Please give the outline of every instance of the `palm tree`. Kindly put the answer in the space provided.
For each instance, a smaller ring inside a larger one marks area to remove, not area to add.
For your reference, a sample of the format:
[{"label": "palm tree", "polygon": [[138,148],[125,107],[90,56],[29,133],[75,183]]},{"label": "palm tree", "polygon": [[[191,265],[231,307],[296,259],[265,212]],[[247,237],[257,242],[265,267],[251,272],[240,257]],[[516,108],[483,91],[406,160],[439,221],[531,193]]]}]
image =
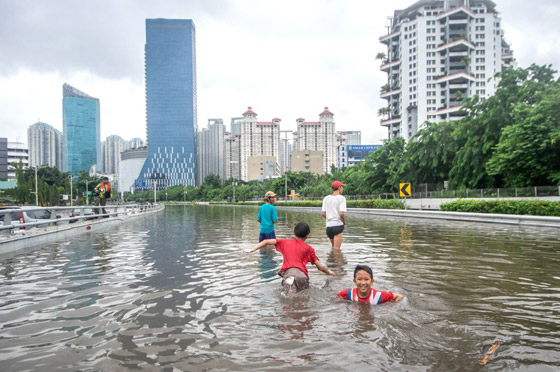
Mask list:
[{"label": "palm tree", "polygon": [[386,59],[386,57],[385,53],[381,52],[379,52],[378,54],[377,52],[375,59],[378,60],[382,60],[382,61]]}]

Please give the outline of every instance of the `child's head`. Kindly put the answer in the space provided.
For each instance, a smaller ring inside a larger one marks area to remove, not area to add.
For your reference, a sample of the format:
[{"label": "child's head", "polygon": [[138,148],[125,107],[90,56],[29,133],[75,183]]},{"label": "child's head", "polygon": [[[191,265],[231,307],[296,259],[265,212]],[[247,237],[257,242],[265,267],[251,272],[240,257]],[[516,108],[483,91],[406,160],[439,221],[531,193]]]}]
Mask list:
[{"label": "child's head", "polygon": [[304,222],[299,222],[301,223],[296,224],[294,228],[294,235],[299,238],[302,239],[306,238],[310,233],[310,228],[308,224]]},{"label": "child's head", "polygon": [[368,274],[373,281],[373,274],[372,270],[369,266],[365,265],[361,265],[359,264],[355,267],[354,274],[354,279],[356,279],[356,277],[359,271],[364,271]]},{"label": "child's head", "polygon": [[265,202],[271,204],[275,202],[277,194],[271,191],[267,191],[265,195]]},{"label": "child's head", "polygon": [[354,271],[354,282],[357,287],[358,291],[358,295],[363,298],[367,297],[370,294],[371,288],[374,282],[373,278],[373,274],[371,268],[365,265],[357,265]]}]

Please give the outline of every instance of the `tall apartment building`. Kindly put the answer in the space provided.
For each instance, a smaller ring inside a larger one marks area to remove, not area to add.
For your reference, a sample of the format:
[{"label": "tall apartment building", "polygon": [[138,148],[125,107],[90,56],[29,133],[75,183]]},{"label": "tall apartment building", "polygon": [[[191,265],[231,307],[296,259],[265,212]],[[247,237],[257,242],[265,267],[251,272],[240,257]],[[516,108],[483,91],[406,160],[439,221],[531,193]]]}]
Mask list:
[{"label": "tall apartment building", "polygon": [[337,160],[337,167],[339,168],[348,167],[347,156],[347,146],[352,145],[361,145],[361,131],[337,131],[336,134]]},{"label": "tall apartment building", "polygon": [[280,172],[282,175],[287,171],[291,170],[291,159],[290,155],[292,151],[292,145],[289,140],[285,138],[281,138],[280,143],[279,160]]},{"label": "tall apartment building", "polygon": [[100,126],[100,108],[99,99],[90,96],[67,84],[63,84],[63,144],[62,171],[71,173],[74,177],[81,171],[89,172],[91,166],[101,167]]},{"label": "tall apartment building", "polygon": [[135,149],[145,147],[144,141],[142,139],[138,138],[134,138],[129,141],[128,142],[128,149]]},{"label": "tall apartment building", "polygon": [[[249,172],[249,158],[257,156],[264,157],[260,163],[266,163],[269,168],[270,157],[274,158],[276,163],[273,168],[273,176],[277,176],[279,171],[279,152],[280,130],[280,119],[276,118],[269,122],[258,122],[256,113],[249,107],[247,111],[243,114],[242,130],[241,137],[241,178],[245,181],[250,181],[249,174],[256,174],[259,172]],[[251,161],[251,164],[257,164],[258,162]]]},{"label": "tall apartment building", "polygon": [[232,117],[230,123],[230,129],[231,135],[236,136],[234,135],[241,134],[242,129],[243,117]]},{"label": "tall apartment building", "polygon": [[212,174],[216,175],[223,179],[225,175],[224,168],[224,162],[225,156],[224,152],[225,144],[225,127],[222,119],[208,119],[208,126],[200,131],[198,133],[197,145],[198,171],[198,184],[202,184],[204,181],[207,175]]},{"label": "tall apartment building", "polygon": [[58,169],[62,169],[62,143],[63,141],[61,132],[47,123],[37,122],[29,127],[27,132],[28,136],[29,158],[29,165],[32,167],[46,165],[50,167],[57,167]]},{"label": "tall apartment building", "polygon": [[196,150],[197,112],[196,53],[195,25],[192,20],[158,19],[146,19],[145,63],[146,93],[147,140],[148,155],[138,179],[144,187],[152,188],[154,183],[159,189],[177,185],[196,185]]},{"label": "tall apartment building", "polygon": [[0,181],[6,181],[8,178],[8,143],[7,138],[4,138],[0,137]]},{"label": "tall apartment building", "polygon": [[395,10],[387,35],[381,37],[379,41],[387,46],[387,54],[381,53],[377,57],[383,59],[381,69],[388,74],[387,84],[381,88],[381,97],[387,100],[388,106],[379,111],[384,115],[380,125],[387,127],[389,140],[401,136],[407,140],[414,136],[426,121],[435,122],[457,120],[464,116],[462,100],[477,94],[483,98],[493,95],[498,83],[495,79],[487,80],[514,63],[513,56],[508,43],[504,40],[501,21],[494,2],[489,0],[420,0],[404,10]]},{"label": "tall apartment building", "polygon": [[241,180],[241,134],[231,135],[231,133],[226,133],[225,143],[224,150],[224,168],[225,172],[224,179],[231,179]]},{"label": "tall apartment building", "polygon": [[306,150],[319,151],[323,151],[323,173],[330,173],[331,165],[337,165],[337,152],[335,124],[333,120],[333,115],[326,106],[324,110],[319,116],[320,118],[318,122],[306,122],[303,118],[297,119],[297,135],[294,136],[294,143],[297,144],[296,151]]},{"label": "tall apartment building", "polygon": [[[9,181],[16,180],[16,173],[14,165],[15,164],[19,165],[21,163],[24,169],[29,168],[29,153],[27,148],[24,143],[18,141],[16,142],[11,142],[7,141],[6,143],[7,153],[6,151],[7,175],[7,180]],[[0,145],[0,152],[2,148]]]},{"label": "tall apartment building", "polygon": [[119,166],[121,159],[121,153],[129,148],[129,142],[124,140],[120,136],[116,135],[111,135],[106,138],[102,145],[102,162],[103,166],[102,171],[106,174],[118,174]]}]

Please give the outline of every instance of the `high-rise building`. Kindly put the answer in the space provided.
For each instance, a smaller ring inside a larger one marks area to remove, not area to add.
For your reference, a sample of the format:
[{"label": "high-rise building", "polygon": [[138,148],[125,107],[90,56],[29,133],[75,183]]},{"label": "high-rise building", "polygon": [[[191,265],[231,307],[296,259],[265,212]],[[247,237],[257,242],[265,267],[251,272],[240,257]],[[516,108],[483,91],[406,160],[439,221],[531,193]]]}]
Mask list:
[{"label": "high-rise building", "polygon": [[28,127],[29,163],[31,167],[46,165],[50,167],[57,167],[58,169],[62,169],[62,147],[63,137],[61,132],[47,123],[38,122]]},{"label": "high-rise building", "polygon": [[225,127],[222,119],[208,119],[208,127],[198,132],[197,151],[198,149],[198,173],[199,177],[198,184],[203,183],[207,175],[212,174],[216,175],[223,179],[225,175],[224,168]]},{"label": "high-rise building", "polygon": [[144,141],[142,139],[138,138],[132,138],[128,143],[128,148],[131,149],[135,149],[143,147],[145,147]]},{"label": "high-rise building", "polygon": [[6,181],[8,178],[8,143],[7,138],[1,138],[0,136],[0,181]]},{"label": "high-rise building", "polygon": [[233,135],[226,133],[225,144],[224,157],[225,179],[231,178],[237,180],[241,180],[241,134]]},{"label": "high-rise building", "polygon": [[67,84],[63,84],[63,171],[68,172],[75,176],[81,171],[89,171],[92,166],[100,167],[101,163],[100,134],[100,108],[99,99],[90,96]]},{"label": "high-rise building", "polygon": [[147,148],[143,147],[133,148],[121,152],[121,159],[118,168],[118,188],[119,192],[134,192],[135,188],[135,181],[145,162],[147,155]]},{"label": "high-rise building", "polygon": [[337,159],[337,167],[339,168],[348,167],[347,146],[354,145],[361,145],[361,131],[338,131],[336,135]]},{"label": "high-rise building", "polygon": [[103,165],[102,172],[106,174],[111,174],[116,175],[119,169],[119,164],[121,160],[121,153],[128,149],[128,142],[124,140],[119,136],[115,135],[112,135],[107,137],[103,144],[102,149],[102,163]]},{"label": "high-rise building", "polygon": [[289,140],[285,138],[281,138],[280,141],[280,151],[279,153],[280,167],[281,172],[282,176],[287,170],[288,172],[291,168],[291,159],[290,155],[292,151],[292,145],[289,141]]},{"label": "high-rise building", "polygon": [[[265,174],[268,177],[273,177],[278,175],[279,169],[278,161],[279,153],[280,127],[280,123],[281,119],[276,118],[269,122],[258,122],[256,113],[249,107],[247,111],[243,114],[243,120],[241,138],[241,176],[243,181],[250,181],[249,175]],[[263,165],[262,172],[255,171],[249,171],[249,164],[258,166],[262,163]],[[249,161],[251,157],[267,157],[254,161]],[[276,164],[270,166],[271,158],[276,159]],[[267,170],[263,169],[266,163]]]},{"label": "high-rise building", "polygon": [[196,48],[195,26],[192,20],[159,19],[146,19],[145,65],[147,121],[147,139],[148,155],[139,177],[148,188],[152,188],[154,181],[160,189],[176,185],[196,185],[196,145],[197,119]]},{"label": "high-rise building", "polygon": [[241,134],[242,129],[243,117],[233,117],[231,118],[230,127],[231,135],[234,136],[238,134]]},{"label": "high-rise building", "polygon": [[24,143],[18,141],[12,142],[7,141],[7,180],[9,181],[16,180],[16,168],[14,164],[17,166],[22,165],[23,169],[29,168],[29,153],[27,148]]},{"label": "high-rise building", "polygon": [[331,165],[337,165],[336,137],[335,124],[333,120],[333,115],[326,106],[324,110],[319,116],[320,120],[317,122],[306,122],[303,118],[297,119],[297,143],[295,150],[302,150],[323,151],[323,173],[330,173],[331,169]]},{"label": "high-rise building", "polygon": [[379,53],[377,58],[382,59],[381,70],[388,73],[387,83],[381,89],[381,97],[388,100],[388,106],[379,110],[382,116],[381,125],[387,127],[389,140],[401,136],[407,140],[414,136],[426,121],[435,122],[456,120],[462,118],[465,114],[461,109],[463,105],[463,99],[478,95],[483,98],[493,95],[497,87],[497,80],[487,80],[515,62],[509,45],[504,39],[500,17],[494,2],[489,0],[420,0],[403,10],[396,10],[388,28],[388,34],[379,38],[380,42],[387,46],[387,54]]},{"label": "high-rise building", "polygon": [[346,145],[361,145],[361,131],[340,131],[336,132],[337,136],[341,136],[343,138]]}]

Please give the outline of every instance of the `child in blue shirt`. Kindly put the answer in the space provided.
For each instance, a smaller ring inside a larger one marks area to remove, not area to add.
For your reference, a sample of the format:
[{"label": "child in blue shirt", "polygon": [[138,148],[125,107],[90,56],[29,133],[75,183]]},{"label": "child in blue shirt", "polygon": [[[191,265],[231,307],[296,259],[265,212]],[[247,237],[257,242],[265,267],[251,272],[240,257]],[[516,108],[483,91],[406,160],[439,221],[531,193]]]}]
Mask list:
[{"label": "child in blue shirt", "polygon": [[274,228],[274,224],[278,221],[278,217],[276,207],[273,205],[276,200],[276,194],[271,191],[267,191],[265,195],[265,204],[261,205],[259,209],[257,219],[260,224],[259,242],[268,239],[276,239]]}]

